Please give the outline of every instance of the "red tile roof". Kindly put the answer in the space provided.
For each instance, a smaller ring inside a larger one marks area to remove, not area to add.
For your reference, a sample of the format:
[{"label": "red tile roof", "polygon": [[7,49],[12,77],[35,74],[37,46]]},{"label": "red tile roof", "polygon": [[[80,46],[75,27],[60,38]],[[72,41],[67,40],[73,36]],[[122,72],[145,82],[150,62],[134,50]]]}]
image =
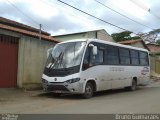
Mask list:
[{"label": "red tile roof", "polygon": [[[20,23],[6,18],[0,17],[0,23],[3,24],[14,27],[26,30],[34,32],[39,32],[39,29],[37,29],[33,27]],[[46,35],[50,35],[50,34],[44,31],[42,31],[42,34]]]},{"label": "red tile roof", "polygon": [[142,41],[144,40],[139,39],[137,40],[127,40],[119,42],[119,43],[124,44],[130,44],[137,43]]},{"label": "red tile roof", "polygon": [[[36,38],[39,37],[39,30],[35,28],[19,23],[15,21],[0,17],[0,29],[3,29],[12,31],[27,35],[29,36],[36,37]],[[51,37],[49,33],[42,31],[41,36],[42,39],[55,42],[57,42],[55,43],[61,42],[55,38]]]},{"label": "red tile roof", "polygon": [[160,45],[154,44],[147,44],[147,46],[150,50],[152,53],[160,53]]}]

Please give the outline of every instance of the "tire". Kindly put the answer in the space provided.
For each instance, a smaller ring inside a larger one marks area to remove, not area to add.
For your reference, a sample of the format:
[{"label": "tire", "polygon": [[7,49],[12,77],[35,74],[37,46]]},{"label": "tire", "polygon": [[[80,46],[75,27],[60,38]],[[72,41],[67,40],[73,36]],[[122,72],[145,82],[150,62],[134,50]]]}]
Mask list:
[{"label": "tire", "polygon": [[85,87],[85,93],[81,96],[84,96],[82,97],[87,99],[92,97],[93,95],[93,84],[89,82],[88,82]]},{"label": "tire", "polygon": [[137,88],[137,84],[136,80],[133,79],[132,81],[132,85],[128,87],[125,88],[130,91],[135,91]]}]

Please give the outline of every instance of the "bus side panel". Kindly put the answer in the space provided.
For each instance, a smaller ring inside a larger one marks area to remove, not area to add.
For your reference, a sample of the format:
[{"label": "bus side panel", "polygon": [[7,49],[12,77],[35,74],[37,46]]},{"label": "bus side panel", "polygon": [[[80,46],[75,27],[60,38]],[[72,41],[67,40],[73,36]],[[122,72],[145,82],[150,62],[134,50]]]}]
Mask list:
[{"label": "bus side panel", "polygon": [[[108,75],[109,73],[109,67],[107,67],[104,65],[96,65],[98,66],[94,66],[87,69],[81,72],[81,78],[86,80],[86,82],[89,80],[94,80],[96,83],[97,92],[98,91],[104,90],[111,89],[111,77],[110,79]],[[84,86],[85,88],[85,83]]]},{"label": "bus side panel", "polygon": [[137,84],[140,85],[145,85],[149,79],[149,69],[148,71],[146,70],[150,68],[149,67],[137,66],[122,66],[104,65],[98,65],[89,68],[83,71],[82,71],[80,75],[82,79],[86,80],[85,84],[83,84],[83,92],[87,81],[90,80],[94,80],[96,83],[97,91],[112,89],[122,88],[126,87],[131,86],[133,78],[136,77],[137,79]]}]

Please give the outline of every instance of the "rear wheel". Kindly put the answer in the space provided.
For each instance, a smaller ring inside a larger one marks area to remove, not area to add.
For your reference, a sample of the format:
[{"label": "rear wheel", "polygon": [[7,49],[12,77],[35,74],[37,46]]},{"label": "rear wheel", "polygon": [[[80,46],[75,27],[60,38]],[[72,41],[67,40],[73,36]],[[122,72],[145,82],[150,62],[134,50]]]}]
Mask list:
[{"label": "rear wheel", "polygon": [[87,99],[92,97],[93,95],[93,87],[92,83],[88,82],[85,87],[85,94],[84,92],[83,97]]},{"label": "rear wheel", "polygon": [[127,90],[134,91],[137,89],[137,83],[135,79],[132,80],[132,85],[126,88]]}]

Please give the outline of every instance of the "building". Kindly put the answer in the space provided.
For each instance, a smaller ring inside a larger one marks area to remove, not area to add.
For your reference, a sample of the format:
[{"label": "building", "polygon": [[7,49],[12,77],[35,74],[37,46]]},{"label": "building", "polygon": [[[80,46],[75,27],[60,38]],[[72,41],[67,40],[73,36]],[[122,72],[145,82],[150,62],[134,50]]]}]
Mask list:
[{"label": "building", "polygon": [[151,63],[151,68],[154,70],[151,71],[153,76],[160,77],[160,45],[151,43],[147,44],[147,46],[150,50],[150,60],[152,64]]},{"label": "building", "polygon": [[44,66],[46,61],[47,55],[47,49],[54,46],[55,44],[59,42],[58,40],[50,36],[50,34],[46,32],[42,31],[41,34],[41,40],[38,38],[40,37],[39,30],[35,28],[19,23],[15,21],[0,17],[0,77],[1,75],[0,82],[0,88],[11,88],[15,87],[24,88],[32,88],[39,87],[41,84],[41,78]]},{"label": "building", "polygon": [[149,50],[149,49],[143,40],[139,39],[137,40],[127,40],[119,42],[120,44],[129,45],[135,47],[143,48]]},{"label": "building", "polygon": [[114,41],[110,35],[103,29],[98,30],[90,31],[76,33],[68,34],[53,36],[53,37],[58,39],[62,41],[72,40],[77,39],[81,39],[88,38],[99,39],[109,41],[114,42]]},{"label": "building", "polygon": [[150,50],[151,53],[156,54],[160,54],[160,45],[151,43],[148,43],[147,46]]}]

